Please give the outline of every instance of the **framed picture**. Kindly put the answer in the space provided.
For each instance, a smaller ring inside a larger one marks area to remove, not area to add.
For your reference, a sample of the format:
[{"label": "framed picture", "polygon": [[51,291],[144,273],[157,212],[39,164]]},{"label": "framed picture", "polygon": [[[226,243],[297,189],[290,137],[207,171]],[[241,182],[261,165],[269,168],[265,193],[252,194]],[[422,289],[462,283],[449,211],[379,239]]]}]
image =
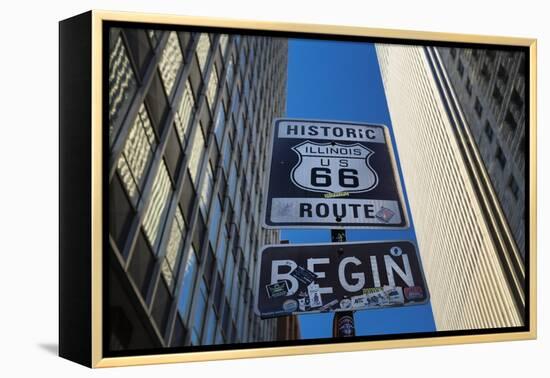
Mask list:
[{"label": "framed picture", "polygon": [[60,22],[60,356],[90,367],[129,365],[525,339],[536,338],[536,151],[536,40],[334,26],[241,21],[177,16],[92,11]]}]

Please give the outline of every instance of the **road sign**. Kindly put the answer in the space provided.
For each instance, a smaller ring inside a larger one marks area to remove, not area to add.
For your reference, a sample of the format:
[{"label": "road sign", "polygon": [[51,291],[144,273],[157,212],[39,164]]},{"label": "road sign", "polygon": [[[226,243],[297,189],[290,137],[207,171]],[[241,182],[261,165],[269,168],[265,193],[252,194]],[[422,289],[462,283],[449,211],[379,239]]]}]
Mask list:
[{"label": "road sign", "polygon": [[[361,242],[297,245],[275,245],[265,247],[260,253],[257,292],[256,313],[263,318],[284,316],[292,314],[362,310],[423,304],[428,301],[429,296],[418,254],[413,243],[406,241],[385,241],[381,242]],[[277,295],[273,295],[273,287],[277,288]]]},{"label": "road sign", "polygon": [[408,225],[389,132],[385,125],[326,121],[318,121],[291,119],[279,119],[275,121],[272,138],[267,199],[264,203],[264,226],[268,228],[332,228],[337,227],[402,228]]}]

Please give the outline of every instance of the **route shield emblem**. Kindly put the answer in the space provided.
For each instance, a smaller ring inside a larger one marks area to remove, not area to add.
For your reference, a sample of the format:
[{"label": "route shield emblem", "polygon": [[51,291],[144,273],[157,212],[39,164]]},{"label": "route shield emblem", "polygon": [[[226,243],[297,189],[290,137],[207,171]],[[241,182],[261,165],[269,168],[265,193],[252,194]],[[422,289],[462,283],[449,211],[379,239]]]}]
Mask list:
[{"label": "route shield emblem", "polygon": [[374,189],[378,183],[378,176],[369,163],[369,159],[375,152],[361,144],[319,143],[312,142],[308,140],[293,147],[292,150],[298,154],[299,160],[291,172],[291,179],[296,186],[309,191],[330,193],[351,192],[364,192]]}]

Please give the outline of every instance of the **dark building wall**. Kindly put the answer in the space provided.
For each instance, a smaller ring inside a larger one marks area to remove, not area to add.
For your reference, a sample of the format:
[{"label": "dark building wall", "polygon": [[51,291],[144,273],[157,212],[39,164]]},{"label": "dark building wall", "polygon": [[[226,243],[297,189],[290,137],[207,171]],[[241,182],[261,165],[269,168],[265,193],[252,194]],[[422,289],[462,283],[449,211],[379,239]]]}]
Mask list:
[{"label": "dark building wall", "polygon": [[526,56],[525,52],[464,48],[437,48],[476,142],[478,148],[522,257],[525,255],[525,192],[526,119]]}]

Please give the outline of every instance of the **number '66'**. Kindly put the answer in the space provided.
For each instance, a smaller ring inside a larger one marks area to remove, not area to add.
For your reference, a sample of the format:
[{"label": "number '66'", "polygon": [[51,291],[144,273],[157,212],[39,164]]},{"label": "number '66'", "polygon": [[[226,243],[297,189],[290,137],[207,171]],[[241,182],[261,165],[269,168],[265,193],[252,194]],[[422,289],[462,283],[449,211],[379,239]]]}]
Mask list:
[{"label": "number '66'", "polygon": [[[311,185],[318,187],[328,187],[332,185],[331,170],[330,168],[315,167],[311,169]],[[359,186],[358,171],[354,169],[346,168],[340,168],[338,171],[338,181],[340,186],[344,188],[354,188]]]}]

